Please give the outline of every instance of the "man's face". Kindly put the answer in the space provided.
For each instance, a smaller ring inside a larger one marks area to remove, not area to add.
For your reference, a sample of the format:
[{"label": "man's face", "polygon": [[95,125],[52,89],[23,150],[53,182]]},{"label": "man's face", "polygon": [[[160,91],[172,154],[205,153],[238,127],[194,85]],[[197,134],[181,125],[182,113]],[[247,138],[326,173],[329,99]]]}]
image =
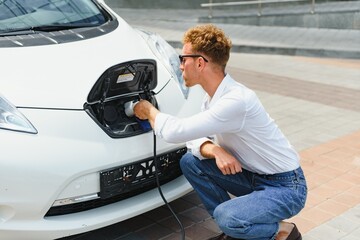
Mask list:
[{"label": "man's face", "polygon": [[[181,70],[183,74],[183,78],[187,87],[191,87],[199,83],[199,73],[196,66],[198,58],[190,57],[184,57],[182,62],[180,64],[180,70]],[[183,47],[181,55],[188,55],[195,54],[192,52],[192,48],[190,43],[186,43]]]}]

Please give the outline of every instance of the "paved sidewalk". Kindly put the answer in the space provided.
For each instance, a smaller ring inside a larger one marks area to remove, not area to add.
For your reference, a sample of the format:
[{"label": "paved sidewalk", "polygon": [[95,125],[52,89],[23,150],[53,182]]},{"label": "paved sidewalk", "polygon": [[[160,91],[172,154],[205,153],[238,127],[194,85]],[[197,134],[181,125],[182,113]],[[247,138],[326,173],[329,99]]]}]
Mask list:
[{"label": "paved sidewalk", "polygon": [[[231,55],[227,70],[234,78],[255,90],[265,107],[300,154],[304,171],[309,185],[308,199],[304,210],[290,221],[296,222],[305,240],[360,240],[360,234],[360,60],[337,58],[320,58],[314,53],[324,53],[319,56],[329,56],[333,50],[338,54],[342,52],[360,52],[360,31],[351,31],[331,30],[259,27],[219,24],[235,42],[235,48]],[[67,238],[69,240],[154,240],[158,239],[167,240],[180,239],[179,227],[167,208],[164,206],[123,222],[91,232]],[[196,24],[196,15],[207,14],[207,11],[191,10],[149,10],[115,9],[132,25],[156,32],[175,45],[180,46],[179,40],[187,28]],[[206,211],[195,193],[191,193],[171,203],[171,205],[184,225],[187,240],[204,240],[219,233],[219,229]],[[262,45],[275,49],[269,54],[252,54],[241,52],[245,49],[255,49]],[[311,52],[312,57],[301,56],[300,49],[313,49],[317,50]],[[294,54],[284,53],[283,48],[293,49]],[[283,39],[279,42],[274,39]],[[253,46],[247,48],[240,46]]]}]

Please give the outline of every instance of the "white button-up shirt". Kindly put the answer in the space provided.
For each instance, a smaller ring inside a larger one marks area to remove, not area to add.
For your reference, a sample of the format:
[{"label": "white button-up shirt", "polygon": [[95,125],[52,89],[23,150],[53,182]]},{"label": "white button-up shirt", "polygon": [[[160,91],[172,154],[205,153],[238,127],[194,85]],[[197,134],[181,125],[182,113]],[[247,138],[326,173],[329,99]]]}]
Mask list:
[{"label": "white button-up shirt", "polygon": [[261,174],[274,174],[293,170],[299,167],[299,157],[297,153],[280,130],[274,121],[265,110],[255,93],[243,85],[235,81],[227,74],[215,92],[213,99],[206,95],[200,113],[187,118],[178,118],[164,113],[160,113],[156,116],[154,129],[156,135],[162,138],[166,141],[176,143],[183,142],[187,142],[187,146],[192,153],[200,159],[204,158],[200,152],[200,146],[206,141],[212,140],[225,149],[240,161],[244,169]]}]

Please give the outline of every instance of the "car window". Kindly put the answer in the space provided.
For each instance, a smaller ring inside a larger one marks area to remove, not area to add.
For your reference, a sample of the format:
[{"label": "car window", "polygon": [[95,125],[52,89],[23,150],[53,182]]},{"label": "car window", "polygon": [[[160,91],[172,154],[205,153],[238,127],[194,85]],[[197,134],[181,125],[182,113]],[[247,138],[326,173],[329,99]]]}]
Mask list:
[{"label": "car window", "polygon": [[105,23],[108,19],[107,15],[105,15],[95,2],[88,0],[0,0],[0,33],[12,32],[29,29],[39,29],[43,26],[66,26],[70,28],[87,26],[85,27],[97,26]]}]

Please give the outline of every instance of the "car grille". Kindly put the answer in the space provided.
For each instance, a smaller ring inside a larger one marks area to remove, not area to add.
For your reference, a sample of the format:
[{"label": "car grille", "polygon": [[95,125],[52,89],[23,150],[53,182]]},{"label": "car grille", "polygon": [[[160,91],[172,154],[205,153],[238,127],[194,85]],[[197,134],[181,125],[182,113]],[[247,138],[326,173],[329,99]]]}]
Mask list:
[{"label": "car grille", "polygon": [[[79,212],[96,208],[120,201],[140,194],[156,187],[155,163],[151,157],[134,163],[105,170],[100,172],[100,191],[98,194],[99,198],[92,200],[71,204],[51,207],[45,216],[56,216]],[[187,148],[186,147],[162,154],[157,156],[158,161],[158,173],[160,184],[164,184],[182,175],[179,163],[180,158],[187,152]]]}]

